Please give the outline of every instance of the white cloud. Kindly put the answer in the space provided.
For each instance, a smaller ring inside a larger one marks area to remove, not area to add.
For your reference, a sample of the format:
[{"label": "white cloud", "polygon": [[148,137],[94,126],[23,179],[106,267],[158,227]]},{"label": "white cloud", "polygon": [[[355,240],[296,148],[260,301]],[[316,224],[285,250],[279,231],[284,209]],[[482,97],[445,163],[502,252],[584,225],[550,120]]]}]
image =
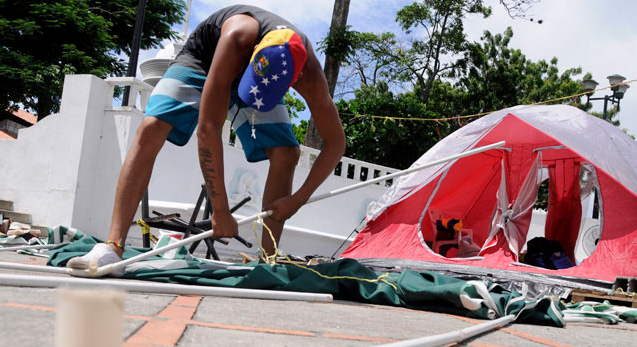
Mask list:
[{"label": "white cloud", "polygon": [[[497,1],[491,0],[489,2],[493,9],[493,16],[485,20],[470,19],[467,23],[471,40],[478,40],[483,30],[489,30],[493,33],[501,33],[509,26],[513,27],[514,36],[510,44],[511,47],[519,48],[527,57],[535,61],[542,59],[549,60],[553,57],[557,57],[560,70],[575,67],[581,67],[584,73],[590,72],[599,84],[598,89],[609,85],[606,76],[616,74],[624,75],[628,81],[637,78],[637,66],[635,62],[637,55],[637,27],[634,14],[637,13],[637,2],[629,0],[602,1],[588,0],[564,0],[556,1],[544,0],[535,5],[530,11],[536,21],[532,22],[520,19],[511,19]],[[631,134],[637,135],[637,82],[632,84],[621,104],[620,119],[623,127],[628,128]],[[593,104],[593,111],[602,112],[603,102],[598,101]],[[608,95],[608,90],[599,92],[595,96]],[[543,19],[542,25],[537,23],[537,19]]]}]

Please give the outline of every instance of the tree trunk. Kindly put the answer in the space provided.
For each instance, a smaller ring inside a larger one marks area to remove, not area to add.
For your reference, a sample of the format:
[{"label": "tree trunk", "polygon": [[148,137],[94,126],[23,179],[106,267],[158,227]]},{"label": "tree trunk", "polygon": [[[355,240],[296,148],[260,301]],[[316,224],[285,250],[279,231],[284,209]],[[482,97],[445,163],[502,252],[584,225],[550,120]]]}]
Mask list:
[{"label": "tree trunk", "polygon": [[[331,97],[334,97],[334,92],[338,77],[341,62],[332,56],[326,55],[324,67],[324,73],[326,77],[329,91]],[[334,5],[332,19],[330,28],[330,32],[346,25],[350,4],[350,0],[335,0]],[[304,145],[317,149],[321,149],[323,145],[323,140],[320,136],[314,124],[313,118],[310,118],[305,136]]]}]

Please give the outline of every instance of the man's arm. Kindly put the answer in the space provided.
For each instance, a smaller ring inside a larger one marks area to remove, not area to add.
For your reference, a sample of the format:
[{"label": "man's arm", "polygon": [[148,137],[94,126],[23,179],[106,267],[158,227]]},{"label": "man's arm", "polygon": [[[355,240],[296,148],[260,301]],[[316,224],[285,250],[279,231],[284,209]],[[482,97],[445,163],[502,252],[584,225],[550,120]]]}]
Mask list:
[{"label": "man's arm", "polygon": [[272,219],[283,221],[291,217],[300,207],[304,205],[316,190],[332,173],[345,151],[345,137],[336,107],[329,93],[326,79],[320,64],[311,47],[309,47],[306,65],[299,80],[293,86],[301,95],[307,103],[317,129],[324,142],[324,146],[312,167],[305,181],[299,189],[289,197],[279,199],[263,209],[273,211]]},{"label": "man's arm", "polygon": [[250,58],[258,30],[258,23],[253,18],[243,15],[238,15],[230,18],[223,24],[221,34],[202,93],[197,134],[200,165],[207,190],[213,208],[212,225],[214,231],[213,238],[232,237],[238,235],[238,227],[236,222],[229,211],[228,201],[225,188],[223,154],[222,131],[226,118],[229,102],[232,81],[240,73],[243,66]]}]

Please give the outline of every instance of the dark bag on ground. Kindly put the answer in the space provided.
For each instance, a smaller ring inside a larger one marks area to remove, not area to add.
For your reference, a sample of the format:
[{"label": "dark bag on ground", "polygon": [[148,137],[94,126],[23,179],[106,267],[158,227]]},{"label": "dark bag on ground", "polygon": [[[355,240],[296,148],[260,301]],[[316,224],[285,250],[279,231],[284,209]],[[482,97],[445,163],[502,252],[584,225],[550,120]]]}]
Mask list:
[{"label": "dark bag on ground", "polygon": [[524,263],[531,265],[548,269],[563,269],[575,266],[567,256],[562,246],[556,241],[550,240],[543,237],[537,237],[527,242],[527,252],[524,258]]}]

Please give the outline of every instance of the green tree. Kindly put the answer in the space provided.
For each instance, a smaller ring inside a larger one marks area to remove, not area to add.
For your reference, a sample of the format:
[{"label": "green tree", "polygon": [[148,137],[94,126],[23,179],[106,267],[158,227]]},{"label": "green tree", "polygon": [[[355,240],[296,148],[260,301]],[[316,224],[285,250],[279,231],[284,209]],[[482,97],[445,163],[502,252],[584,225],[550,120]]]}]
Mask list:
[{"label": "green tree", "polygon": [[[299,117],[299,113],[306,110],[306,106],[302,99],[298,95],[295,91],[291,90],[285,94],[283,100],[288,110],[289,116],[291,120],[295,119]],[[303,143],[305,138],[306,130],[307,132],[308,121],[303,120],[298,124],[292,124],[292,129],[294,133],[296,138],[299,143]]]},{"label": "green tree", "polygon": [[[362,83],[351,99],[340,101],[337,105],[342,117],[347,138],[347,155],[355,158],[404,169],[438,141],[468,122],[454,117],[492,111],[520,104],[531,104],[564,97],[582,92],[581,82],[574,78],[581,73],[581,68],[573,68],[560,72],[557,66],[557,59],[534,61],[527,59],[521,51],[508,46],[513,33],[509,28],[504,34],[493,35],[486,31],[481,42],[466,44],[466,50],[461,58],[454,62],[453,79],[439,78],[433,81],[429,91],[430,96],[427,105],[423,102],[418,85],[404,92],[393,92],[389,86],[391,74],[386,75],[378,81],[373,78],[361,79],[375,82],[371,84]],[[560,100],[559,103],[569,103],[582,108],[586,107],[580,98]],[[401,44],[386,41],[388,45]]]},{"label": "green tree", "polygon": [[438,138],[435,128],[429,123],[425,122],[395,119],[432,116],[418,99],[414,93],[410,92],[397,94],[390,91],[387,84],[380,81],[377,85],[369,86],[362,86],[355,94],[355,98],[347,100],[340,100],[337,104],[346,135],[346,156],[391,167],[405,168],[436,142]]},{"label": "green tree", "polygon": [[[350,27],[346,25],[349,12],[350,0],[334,0],[334,5],[329,33],[325,40],[321,43],[320,48],[325,54],[324,72],[330,96],[333,97],[338,78],[341,62],[351,54],[351,44],[348,39],[352,37],[348,28]],[[310,118],[309,122],[307,123],[304,141],[306,145],[312,148],[319,149],[323,147],[324,143],[314,123],[314,119]]]},{"label": "green tree", "polygon": [[394,34],[388,32],[380,34],[368,33],[361,33],[352,31],[350,40],[353,50],[344,61],[348,71],[346,77],[341,81],[341,85],[351,88],[352,92],[360,86],[375,86],[379,82],[388,83],[394,87],[401,86],[402,83],[393,79],[395,68],[395,57],[405,54],[405,50]]},{"label": "green tree", "polygon": [[481,15],[487,18],[491,13],[491,9],[483,5],[482,0],[424,0],[404,7],[396,14],[396,21],[407,34],[415,34],[410,44],[399,41],[394,33],[356,33],[356,40],[351,40],[356,52],[346,62],[349,73],[345,79],[346,83],[359,83],[363,85],[374,85],[381,80],[395,87],[412,90],[422,103],[427,105],[436,81],[449,75],[456,67],[457,63],[448,57],[464,52],[468,43],[464,30],[463,19],[468,15]]},{"label": "green tree", "polygon": [[[410,42],[400,41],[394,33],[363,33],[353,32],[354,36],[350,41],[355,50],[345,61],[347,74],[342,80],[341,89],[353,90],[354,98],[338,103],[348,140],[348,147],[346,155],[388,166],[405,167],[436,142],[458,127],[457,121],[446,121],[448,115],[457,115],[455,103],[460,95],[445,79],[455,71],[458,63],[449,57],[463,53],[468,45],[462,19],[469,15],[480,15],[487,17],[492,11],[479,0],[423,0],[404,7],[396,14],[396,20],[407,34],[414,34]],[[414,121],[408,120],[393,122],[382,117],[363,120],[363,115],[348,119],[347,113],[353,114],[395,117],[436,119],[437,121]]]},{"label": "green tree", "polygon": [[[463,108],[460,113],[467,114],[486,112],[521,104],[530,104],[548,101],[580,93],[583,89],[580,81],[574,78],[583,72],[581,68],[570,68],[560,73],[557,66],[558,60],[554,57],[549,62],[542,60],[535,62],[530,60],[518,49],[510,48],[509,44],[513,34],[512,28],[508,28],[504,33],[494,35],[486,30],[480,42],[469,45],[465,57],[461,59],[463,68],[457,87],[464,92]],[[559,103],[570,103],[574,106],[580,106],[580,98],[571,100],[560,100]]]},{"label": "green tree", "polygon": [[[54,0],[32,0],[10,1],[0,0],[0,78],[0,118],[5,117],[10,109],[23,107],[37,114],[39,119],[58,111],[64,75],[75,73],[86,73],[104,77],[111,75],[124,75],[127,64],[115,55],[121,53],[129,54],[138,0],[68,0],[63,2]],[[148,2],[141,48],[146,49],[159,47],[162,40],[177,38],[177,34],[170,29],[172,25],[180,21],[184,12],[184,3],[180,0],[157,0]]]},{"label": "green tree", "polygon": [[[141,38],[141,49],[162,48],[161,41],[168,39],[174,40],[178,38],[178,33],[174,32],[171,28],[174,24],[180,23],[184,20],[185,10],[185,4],[183,0],[147,0],[143,29],[143,34]],[[86,0],[90,5],[90,11],[102,17],[112,24],[109,33],[112,37],[116,47],[114,51],[119,54],[120,53],[130,54],[134,28],[139,0]]]},{"label": "green tree", "polygon": [[400,51],[394,57],[395,62],[399,67],[396,77],[400,80],[408,81],[414,84],[414,90],[423,104],[427,105],[431,96],[431,91],[435,81],[447,75],[455,68],[456,62],[444,58],[462,53],[466,48],[467,43],[463,20],[468,15],[481,15],[486,18],[491,14],[491,9],[483,5],[482,0],[426,0],[419,3],[414,3],[403,8],[397,14],[396,20],[407,33],[417,30],[422,30],[424,38],[414,40],[410,48],[405,52]]}]

